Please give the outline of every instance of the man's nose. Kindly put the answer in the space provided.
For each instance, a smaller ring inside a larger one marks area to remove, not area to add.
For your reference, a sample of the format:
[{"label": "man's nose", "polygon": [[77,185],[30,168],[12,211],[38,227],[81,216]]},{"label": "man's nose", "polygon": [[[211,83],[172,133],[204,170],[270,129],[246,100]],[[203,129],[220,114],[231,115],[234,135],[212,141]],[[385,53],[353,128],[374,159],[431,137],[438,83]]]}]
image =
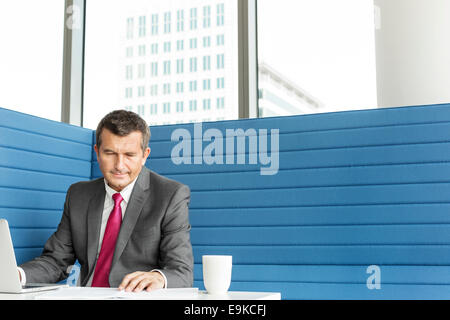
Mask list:
[{"label": "man's nose", "polygon": [[124,168],[124,159],[123,155],[119,155],[116,157],[115,166],[115,170],[118,171],[122,171]]}]

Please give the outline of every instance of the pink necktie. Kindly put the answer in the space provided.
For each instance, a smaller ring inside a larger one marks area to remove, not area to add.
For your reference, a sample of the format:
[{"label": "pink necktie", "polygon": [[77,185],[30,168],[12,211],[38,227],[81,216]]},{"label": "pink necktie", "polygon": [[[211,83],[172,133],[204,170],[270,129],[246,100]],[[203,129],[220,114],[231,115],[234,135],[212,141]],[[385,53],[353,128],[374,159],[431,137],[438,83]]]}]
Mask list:
[{"label": "pink necktie", "polygon": [[112,197],[114,201],[114,207],[109,216],[104,235],[101,248],[97,262],[92,283],[92,287],[110,287],[109,280],[108,280],[116,242],[122,220],[122,211],[120,205],[123,199],[120,193],[115,193]]}]

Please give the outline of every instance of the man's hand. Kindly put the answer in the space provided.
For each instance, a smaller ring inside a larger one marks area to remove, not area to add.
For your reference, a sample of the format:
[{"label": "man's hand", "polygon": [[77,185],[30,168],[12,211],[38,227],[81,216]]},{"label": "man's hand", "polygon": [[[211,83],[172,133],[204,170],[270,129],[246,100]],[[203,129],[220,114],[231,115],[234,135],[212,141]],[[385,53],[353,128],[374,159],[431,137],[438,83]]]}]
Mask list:
[{"label": "man's hand", "polygon": [[160,273],[155,271],[151,272],[146,272],[139,271],[129,274],[124,277],[122,282],[119,286],[119,290],[124,290],[128,292],[140,292],[143,290],[149,291],[162,288],[164,287],[164,278]]}]

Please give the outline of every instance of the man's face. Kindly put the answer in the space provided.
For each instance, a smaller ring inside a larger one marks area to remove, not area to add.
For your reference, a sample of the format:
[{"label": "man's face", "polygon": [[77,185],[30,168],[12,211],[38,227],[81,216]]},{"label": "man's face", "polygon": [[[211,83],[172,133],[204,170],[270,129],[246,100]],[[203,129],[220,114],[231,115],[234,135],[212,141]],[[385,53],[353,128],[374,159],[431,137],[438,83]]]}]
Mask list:
[{"label": "man's face", "polygon": [[101,133],[101,145],[99,149],[96,144],[94,148],[96,152],[100,169],[109,186],[119,192],[134,180],[139,174],[150,152],[150,148],[147,147],[144,153],[141,147],[142,135],[141,131],[134,131],[126,136],[119,136],[104,128]]}]

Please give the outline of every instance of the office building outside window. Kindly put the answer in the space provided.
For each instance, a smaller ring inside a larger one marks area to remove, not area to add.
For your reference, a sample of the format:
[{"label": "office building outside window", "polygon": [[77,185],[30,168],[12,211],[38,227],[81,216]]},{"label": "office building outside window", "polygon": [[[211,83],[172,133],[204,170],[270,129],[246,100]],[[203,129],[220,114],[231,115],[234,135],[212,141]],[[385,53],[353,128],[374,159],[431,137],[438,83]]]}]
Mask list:
[{"label": "office building outside window", "polygon": [[[144,119],[151,125],[172,124],[189,121],[216,120],[229,120],[238,118],[238,97],[237,0],[171,0],[141,0],[112,2],[105,0],[89,1],[86,14],[86,51],[84,117],[84,126],[94,129],[101,117],[111,110],[127,108],[143,115]],[[114,13],[107,15],[104,26],[91,22],[103,16],[106,4]],[[100,36],[106,39],[101,42],[97,41]]]}]

